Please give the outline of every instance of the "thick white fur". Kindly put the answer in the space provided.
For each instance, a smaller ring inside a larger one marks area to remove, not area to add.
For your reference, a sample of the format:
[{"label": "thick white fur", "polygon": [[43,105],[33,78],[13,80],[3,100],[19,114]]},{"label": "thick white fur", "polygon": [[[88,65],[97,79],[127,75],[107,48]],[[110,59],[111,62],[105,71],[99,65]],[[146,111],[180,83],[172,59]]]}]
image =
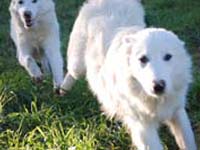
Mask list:
[{"label": "thick white fur", "polygon": [[[173,134],[180,149],[189,150],[196,150],[194,137],[188,117],[185,108],[186,97],[188,86],[191,81],[191,60],[184,47],[184,43],[173,33],[163,29],[152,28],[148,29],[141,29],[145,26],[144,19],[144,13],[141,4],[136,0],[91,0],[83,6],[77,19],[70,38],[68,53],[68,73],[63,84],[62,88],[69,90],[75,80],[85,73],[91,89],[97,97],[105,113],[110,117],[116,116],[119,119],[126,125],[130,132],[132,139],[138,150],[163,150],[157,131],[160,123],[164,123],[169,126]],[[154,81],[164,80],[166,84],[166,88],[163,94],[158,95],[153,92]],[[150,60],[146,64],[142,64],[140,58],[145,55]],[[164,59],[168,53],[173,57],[167,61]]]},{"label": "thick white fur", "polygon": [[[38,65],[37,66],[36,60],[40,61],[44,72],[52,70],[54,85],[55,88],[59,87],[63,79],[63,62],[62,57],[60,51],[60,43],[59,26],[55,12],[55,8],[54,4],[52,0],[39,0],[35,3],[31,0],[22,0],[24,4],[19,4],[19,0],[12,0],[9,8],[11,16],[11,37],[16,45],[17,51],[17,56],[19,61],[22,66],[26,69],[30,76],[36,80],[42,80],[43,73]],[[24,16],[24,11],[30,11],[32,14],[32,21],[33,25],[31,27],[27,27]]]},{"label": "thick white fur", "polygon": [[145,27],[144,18],[144,12],[142,6],[138,0],[90,0],[85,3],[81,10],[75,22],[73,29],[71,33],[70,38],[68,49],[67,62],[68,60],[68,67],[67,65],[68,72],[66,76],[62,85],[62,89],[66,90],[70,90],[75,80],[79,79],[81,76],[85,75],[86,71],[84,56],[88,44],[88,40],[90,33],[95,34],[99,34],[102,30],[106,30],[103,32],[107,32],[104,46],[109,46],[109,44],[112,40],[112,38],[115,34],[121,27],[125,27],[137,25],[141,28]]},{"label": "thick white fur", "polygon": [[[170,128],[180,149],[189,150],[196,150],[195,142],[193,132],[185,109],[186,97],[188,86],[191,81],[191,60],[184,47],[184,43],[178,39],[176,35],[166,30],[153,28],[141,30],[136,33],[127,28],[119,32],[114,38],[108,50],[107,54],[103,63],[98,64],[98,60],[102,60],[102,55],[96,55],[93,47],[88,49],[86,56],[87,79],[92,89],[97,96],[99,101],[102,105],[104,110],[109,117],[117,116],[129,129],[134,143],[139,150],[162,150],[163,148],[158,137],[157,129],[161,123],[167,124]],[[153,91],[153,81],[163,79],[166,84],[166,91],[161,95],[156,95]],[[149,62],[145,65],[140,63],[140,59],[144,54],[149,58]],[[97,41],[102,41],[102,36],[99,34],[93,42],[96,47],[99,47]],[[171,54],[172,58],[168,61],[163,60],[166,54]],[[100,51],[106,51],[103,49],[97,49]]]}]

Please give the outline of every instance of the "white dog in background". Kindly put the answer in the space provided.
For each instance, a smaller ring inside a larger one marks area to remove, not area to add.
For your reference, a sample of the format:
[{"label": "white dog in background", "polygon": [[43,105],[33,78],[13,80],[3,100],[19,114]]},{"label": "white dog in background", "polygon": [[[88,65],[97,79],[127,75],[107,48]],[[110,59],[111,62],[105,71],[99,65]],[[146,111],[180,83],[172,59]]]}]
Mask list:
[{"label": "white dog in background", "polygon": [[[62,57],[60,51],[60,43],[59,26],[55,12],[55,8],[54,4],[52,0],[12,0],[9,8],[11,16],[11,37],[16,45],[17,51],[17,56],[20,63],[28,72],[31,77],[37,82],[41,82],[43,77],[43,73],[47,72],[52,71],[54,84],[54,88],[58,88],[62,82],[63,78],[63,62]],[[41,62],[41,70],[39,66],[38,67],[37,61]]]},{"label": "white dog in background", "polygon": [[184,43],[173,33],[167,30],[154,28],[144,29],[139,29],[145,27],[144,18],[144,14],[142,6],[138,0],[90,0],[83,6],[77,19],[71,34],[68,52],[68,72],[62,85],[63,90],[69,90],[73,84],[73,82],[86,72],[86,76],[92,90],[100,102],[105,113],[110,117],[116,116],[119,119],[126,125],[130,132],[133,142],[139,150],[162,150],[163,148],[158,135],[157,130],[161,123],[167,124],[170,128],[180,149],[187,150],[196,150],[196,147],[193,132],[185,108],[187,90],[192,78],[191,73],[191,60],[184,47]]}]

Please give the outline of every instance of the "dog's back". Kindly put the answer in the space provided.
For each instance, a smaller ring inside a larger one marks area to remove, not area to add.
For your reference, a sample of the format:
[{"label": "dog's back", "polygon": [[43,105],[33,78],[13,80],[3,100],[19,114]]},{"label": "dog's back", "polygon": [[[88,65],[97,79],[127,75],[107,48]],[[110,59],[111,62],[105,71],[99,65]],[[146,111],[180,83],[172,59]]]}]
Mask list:
[{"label": "dog's back", "polygon": [[106,43],[102,43],[106,46],[105,48],[107,49],[114,36],[117,31],[121,28],[132,26],[136,26],[145,27],[144,16],[144,12],[142,6],[138,1],[134,0],[125,0],[127,1],[121,0],[97,0],[98,2],[94,1],[86,4],[83,7],[81,11],[82,15],[86,16],[87,24],[87,32],[88,38],[92,38],[92,39],[99,35],[101,32],[103,35],[103,41]]},{"label": "dog's back", "polygon": [[144,16],[144,12],[143,8],[141,4],[138,0],[90,0],[85,3],[81,9],[79,14],[76,20],[72,31],[70,37],[68,48],[67,56],[68,66],[67,65],[68,72],[61,87],[65,90],[70,90],[75,80],[86,74],[86,64],[88,64],[87,68],[94,68],[90,69],[97,73],[103,62],[109,46],[113,38],[116,33],[121,28],[132,26],[139,26],[143,29],[145,27]]},{"label": "dog's back", "polygon": [[[134,27],[138,26],[141,28],[145,27],[144,18],[144,13],[141,5],[138,1],[132,0],[122,1],[124,0],[103,0],[98,3],[94,2],[90,4],[86,5],[84,12],[86,12],[92,14],[89,20],[88,21],[88,36],[86,55],[85,59],[87,68],[87,77],[89,81],[90,82],[91,82],[90,86],[97,85],[93,83],[95,83],[96,75],[98,74],[99,70],[104,63],[105,58],[109,47],[110,47],[110,44],[117,33],[123,28]],[[95,87],[91,88],[95,89]]]}]

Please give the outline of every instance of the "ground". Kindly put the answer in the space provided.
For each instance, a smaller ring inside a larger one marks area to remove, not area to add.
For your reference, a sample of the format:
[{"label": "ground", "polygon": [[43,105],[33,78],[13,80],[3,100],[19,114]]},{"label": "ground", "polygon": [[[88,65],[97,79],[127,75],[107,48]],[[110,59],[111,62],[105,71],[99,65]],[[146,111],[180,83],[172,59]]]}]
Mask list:
[{"label": "ground", "polygon": [[[53,94],[51,82],[51,77],[46,78],[43,84],[39,86],[32,83],[27,73],[19,64],[15,56],[16,51],[12,42],[9,36],[9,14],[8,10],[9,0],[1,0],[0,3],[0,150],[67,150],[128,150],[131,146],[131,140],[125,128],[117,121],[107,119],[101,112],[95,97],[92,96],[84,79],[78,81],[70,93],[65,97],[59,97]],[[194,81],[190,89],[188,96],[187,110],[190,116],[198,147],[200,147],[200,106],[199,102],[200,98],[200,13],[200,0],[143,0],[146,12],[146,19],[148,26],[163,27],[173,31],[178,34],[180,38],[186,42],[186,46],[193,59],[193,67]],[[75,18],[83,0],[60,0],[56,2],[56,8],[61,28],[62,50],[63,57],[65,57],[67,44],[70,32]],[[177,148],[173,138],[169,133],[167,127],[162,127],[160,133],[165,150],[176,150]]]}]

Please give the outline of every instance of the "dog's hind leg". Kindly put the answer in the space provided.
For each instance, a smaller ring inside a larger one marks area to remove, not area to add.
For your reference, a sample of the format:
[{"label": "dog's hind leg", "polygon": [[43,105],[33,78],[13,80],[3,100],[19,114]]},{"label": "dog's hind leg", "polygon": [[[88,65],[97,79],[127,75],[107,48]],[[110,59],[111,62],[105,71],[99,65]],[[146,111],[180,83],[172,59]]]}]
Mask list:
[{"label": "dog's hind leg", "polygon": [[82,76],[84,76],[86,72],[84,58],[84,56],[80,57],[81,56],[75,56],[74,61],[71,56],[71,58],[69,58],[68,65],[68,71],[61,86],[61,94],[64,95],[66,91],[69,91],[71,89],[75,82],[77,80]]},{"label": "dog's hind leg", "polygon": [[185,109],[181,109],[177,111],[171,120],[167,121],[167,124],[170,128],[172,133],[175,137],[176,141],[178,145],[181,150],[197,150],[194,138],[194,136],[187,113],[186,113]]},{"label": "dog's hind leg", "polygon": [[68,71],[63,82],[61,86],[61,92],[63,96],[67,90],[68,92],[72,87],[76,80],[77,80],[82,76],[84,76],[86,72],[85,59],[85,55],[87,39],[87,34],[86,27],[87,22],[85,17],[84,17],[80,14],[76,21],[71,34],[70,37],[67,54],[67,69]]},{"label": "dog's hind leg", "polygon": [[65,77],[63,82],[61,86],[60,94],[62,95],[66,94],[64,93],[68,91],[71,89],[74,84],[76,80],[72,75],[68,72]]}]

